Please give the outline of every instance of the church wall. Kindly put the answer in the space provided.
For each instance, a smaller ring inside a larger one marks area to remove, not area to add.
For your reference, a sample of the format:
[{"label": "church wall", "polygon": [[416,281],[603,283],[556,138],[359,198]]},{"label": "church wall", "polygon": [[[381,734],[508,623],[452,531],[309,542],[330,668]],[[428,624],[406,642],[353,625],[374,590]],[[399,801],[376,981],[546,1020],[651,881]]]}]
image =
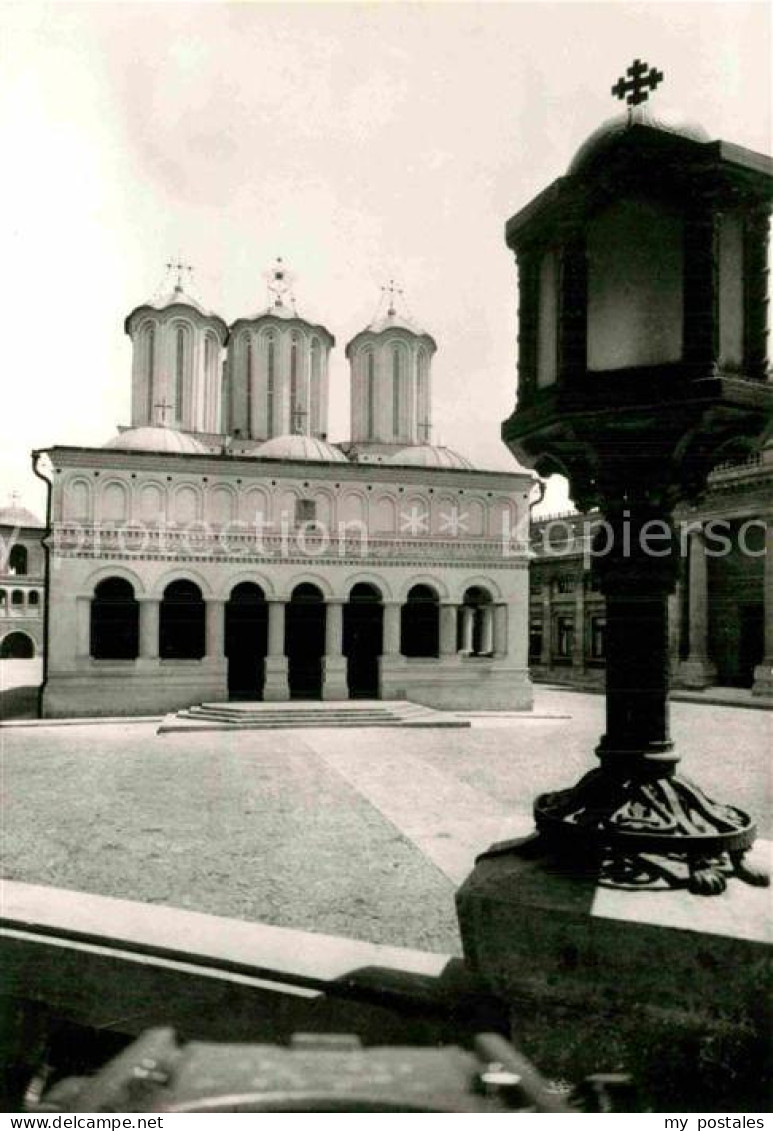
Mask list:
[{"label": "church wall", "polygon": [[[167,456],[111,450],[55,449],[52,495],[52,595],[48,683],[43,697],[46,715],[159,713],[200,701],[227,698],[227,664],[217,639],[222,630],[223,607],[235,585],[247,580],[258,582],[267,598],[287,602],[300,581],[314,581],[328,600],[346,601],[353,585],[364,579],[377,586],[385,602],[400,606],[417,581],[430,585],[455,616],[469,586],[485,587],[497,608],[497,653],[476,657],[456,654],[456,646],[436,659],[383,658],[382,693],[436,706],[527,707],[530,701],[524,630],[528,593],[525,546],[503,545],[496,525],[504,511],[525,514],[530,481],[526,476],[364,465],[319,465],[213,457]],[[96,584],[110,576],[128,580],[141,607],[156,607],[170,581],[185,578],[200,586],[217,651],[200,660],[163,660],[142,652],[137,660],[96,660],[90,656],[90,608]],[[468,497],[474,506],[476,532],[449,523],[455,507],[461,512]],[[298,500],[317,504],[314,523],[295,522]],[[74,491],[80,491],[76,512],[87,512],[80,520],[72,518]]]}]

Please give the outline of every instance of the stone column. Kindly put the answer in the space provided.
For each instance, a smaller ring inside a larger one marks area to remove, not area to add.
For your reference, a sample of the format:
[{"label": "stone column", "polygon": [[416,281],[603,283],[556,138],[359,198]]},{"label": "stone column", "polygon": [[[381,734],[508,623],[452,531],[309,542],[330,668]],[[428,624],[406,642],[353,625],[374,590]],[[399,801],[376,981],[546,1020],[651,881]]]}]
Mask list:
[{"label": "stone column", "polygon": [[473,647],[474,639],[473,635],[474,629],[474,611],[472,607],[464,605],[459,608],[459,614],[461,618],[462,638],[461,648],[460,650],[463,655],[471,655],[473,652]]},{"label": "stone column", "polygon": [[505,657],[508,653],[508,642],[507,638],[508,626],[508,613],[507,606],[503,604],[499,604],[494,607],[494,655],[498,658]]},{"label": "stone column", "polygon": [[322,700],[348,700],[347,663],[342,651],[343,637],[343,603],[338,600],[328,600],[326,604],[325,651],[323,663]]},{"label": "stone column", "polygon": [[383,607],[383,635],[382,654],[379,660],[379,695],[382,700],[405,698],[407,690],[404,677],[407,662],[401,653],[401,603],[388,600]]},{"label": "stone column", "polygon": [[139,659],[154,661],[158,659],[159,651],[159,622],[160,600],[156,598],[139,598]]},{"label": "stone column", "polygon": [[219,665],[224,663],[224,601],[220,599],[207,599],[205,607],[205,658],[209,663]]},{"label": "stone column", "polygon": [[708,579],[705,546],[702,531],[692,531],[689,537],[689,589],[688,593],[689,613],[689,656],[679,669],[679,681],[683,686],[693,688],[705,688],[715,681],[716,671],[708,656]]},{"label": "stone column", "polygon": [[481,636],[481,654],[488,655],[494,652],[494,609],[493,605],[484,605],[481,610],[482,623]]},{"label": "stone column", "polygon": [[265,664],[264,700],[269,701],[285,701],[289,699],[288,662],[284,653],[285,641],[285,602],[281,600],[268,600],[268,651]]},{"label": "stone column", "polygon": [[90,632],[91,598],[85,597],[78,597],[75,602],[76,620],[76,659],[87,659],[90,655]]},{"label": "stone column", "polygon": [[457,654],[457,605],[449,603],[442,603],[440,607],[440,656],[444,661]]},{"label": "stone column", "polygon": [[773,697],[773,517],[766,518],[764,570],[763,608],[764,628],[764,654],[762,662],[755,668],[752,692],[754,696]]},{"label": "stone column", "polygon": [[397,602],[384,602],[383,635],[383,657],[400,657],[401,637],[401,604]]},{"label": "stone column", "polygon": [[668,622],[669,644],[669,665],[672,673],[677,674],[679,664],[681,635],[682,582],[678,580],[675,590],[668,598]]},{"label": "stone column", "polygon": [[542,601],[542,641],[540,661],[541,666],[546,669],[550,667],[551,657],[552,626],[551,621],[552,614],[551,603],[551,581],[549,576],[543,580]]},{"label": "stone column", "polygon": [[574,629],[572,661],[574,671],[583,674],[585,670],[585,575],[581,572],[576,580],[575,597]]}]

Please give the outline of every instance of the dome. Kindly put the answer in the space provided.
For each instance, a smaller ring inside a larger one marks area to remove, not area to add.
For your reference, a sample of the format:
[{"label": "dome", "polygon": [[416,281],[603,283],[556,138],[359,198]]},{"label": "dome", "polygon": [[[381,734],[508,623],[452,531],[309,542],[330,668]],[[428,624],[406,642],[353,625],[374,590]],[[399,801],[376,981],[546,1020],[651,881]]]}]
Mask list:
[{"label": "dome", "polygon": [[0,508],[0,526],[43,528],[45,524],[27,508],[13,505]]},{"label": "dome", "polygon": [[119,450],[146,451],[162,453],[201,454],[208,454],[208,449],[191,435],[163,426],[142,426],[125,430],[103,445],[104,448]]},{"label": "dome", "polygon": [[385,315],[376,319],[368,325],[365,332],[376,333],[380,333],[392,329],[402,329],[415,335],[420,336],[427,334],[424,330],[405,316],[397,313],[393,310],[389,310]]},{"label": "dome", "polygon": [[200,303],[186,292],[179,283],[171,291],[147,302],[141,305],[160,310],[172,305],[179,304],[190,306],[204,317],[211,317],[210,313],[203,308]]},{"label": "dome", "polygon": [[604,122],[586,138],[577,151],[569,167],[568,174],[576,174],[609,149],[633,126],[641,126],[704,143],[711,140],[710,135],[699,123],[689,121],[673,113],[662,113],[655,117],[649,110],[640,108],[634,115],[630,116],[626,113],[614,116]]},{"label": "dome", "polygon": [[347,462],[346,458],[339,448],[315,437],[298,434],[285,434],[267,440],[251,453],[255,456],[268,459],[325,462]]},{"label": "dome", "polygon": [[389,458],[389,463],[405,466],[412,466],[429,468],[474,470],[473,464],[464,456],[444,446],[426,445],[417,445],[404,448]]}]

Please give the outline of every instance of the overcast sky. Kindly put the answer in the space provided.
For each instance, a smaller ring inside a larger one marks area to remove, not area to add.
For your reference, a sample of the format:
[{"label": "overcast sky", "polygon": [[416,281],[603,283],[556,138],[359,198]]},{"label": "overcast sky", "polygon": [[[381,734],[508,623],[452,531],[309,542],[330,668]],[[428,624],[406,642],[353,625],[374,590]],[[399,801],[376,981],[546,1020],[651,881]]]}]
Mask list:
[{"label": "overcast sky", "polygon": [[[459,449],[480,465],[507,468],[513,461],[499,440],[499,426],[514,404],[516,352],[515,269],[502,237],[504,220],[564,170],[584,137],[619,108],[608,88],[637,55],[667,75],[652,108],[665,117],[700,121],[712,135],[770,152],[770,7],[764,3],[663,3],[160,4],[0,5],[0,103],[4,359],[0,504],[14,488],[42,515],[43,493],[30,471],[29,451],[55,443],[101,445],[129,418],[130,350],[122,319],[163,282],[165,261],[180,254],[195,267],[195,294],[229,322],[266,305],[264,272],[277,254],[294,270],[299,313],[327,325],[337,338],[332,367],[331,439],[348,436],[348,371],[342,347],[375,314],[382,284],[394,275],[405,289],[409,311],[439,342],[434,364],[435,440]],[[556,484],[548,497],[556,508],[567,498]]]}]

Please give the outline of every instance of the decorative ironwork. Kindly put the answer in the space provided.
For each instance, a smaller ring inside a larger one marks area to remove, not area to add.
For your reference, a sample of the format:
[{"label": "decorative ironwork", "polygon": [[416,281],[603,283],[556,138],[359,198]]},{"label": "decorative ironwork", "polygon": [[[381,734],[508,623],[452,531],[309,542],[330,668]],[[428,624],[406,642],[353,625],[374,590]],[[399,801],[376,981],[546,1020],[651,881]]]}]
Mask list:
[{"label": "decorative ironwork", "polygon": [[633,107],[643,103],[649,98],[650,93],[655,91],[657,87],[664,78],[663,72],[642,62],[639,58],[625,71],[628,78],[620,77],[611,89],[611,94],[621,100],[625,99],[628,106]]}]

